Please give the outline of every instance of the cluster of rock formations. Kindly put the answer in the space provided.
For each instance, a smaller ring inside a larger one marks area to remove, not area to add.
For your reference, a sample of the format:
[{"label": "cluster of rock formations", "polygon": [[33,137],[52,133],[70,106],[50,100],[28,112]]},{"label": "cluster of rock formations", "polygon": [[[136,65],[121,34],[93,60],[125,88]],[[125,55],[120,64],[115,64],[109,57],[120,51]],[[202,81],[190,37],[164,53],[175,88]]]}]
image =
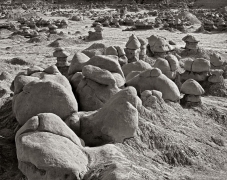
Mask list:
[{"label": "cluster of rock formations", "polygon": [[[138,113],[137,108],[141,105],[141,101],[137,94],[135,88],[131,87],[120,90],[117,85],[116,80],[119,76],[124,76],[117,59],[113,59],[109,57],[110,64],[114,65],[115,72],[108,71],[108,66],[104,69],[99,68],[105,64],[103,60],[99,61],[99,57],[95,57],[96,59],[91,60],[85,64],[82,64],[82,79],[76,88],[71,86],[67,78],[60,73],[56,66],[51,66],[46,69],[42,69],[37,67],[30,68],[25,72],[19,73],[16,77],[11,88],[14,92],[13,103],[13,111],[17,120],[21,127],[18,131],[15,137],[19,164],[19,169],[26,175],[28,179],[54,179],[58,178],[67,179],[78,179],[82,178],[88,169],[89,161],[89,153],[95,152],[96,149],[85,147],[85,146],[97,146],[115,142],[122,142],[127,138],[133,137],[138,126]],[[78,102],[73,93],[74,90],[78,96]],[[108,61],[105,56],[104,60]],[[121,73],[115,76],[115,74]]]},{"label": "cluster of rock formations", "polygon": [[68,21],[65,19],[60,20],[58,19],[54,21],[52,20],[45,20],[41,18],[32,18],[28,19],[24,18],[21,18],[17,21],[21,24],[17,27],[19,27],[19,29],[15,27],[14,30],[14,34],[19,34],[25,36],[26,38],[30,38],[40,36],[40,32],[44,30],[39,29],[42,28],[48,27],[48,29],[47,33],[52,34],[57,34],[57,29],[62,28],[67,28],[68,26]]},{"label": "cluster of rock formations", "polygon": [[[118,46],[102,47],[94,50],[95,45],[81,52],[75,53],[69,65],[68,58],[70,54],[63,48],[56,48],[52,55],[57,58],[57,63],[45,69],[38,67],[32,67],[18,74],[13,81],[11,89],[14,93],[13,98],[13,112],[19,124],[19,128],[15,138],[19,168],[28,179],[84,179],[90,168],[100,164],[94,160],[96,155],[104,153],[103,161],[108,163],[108,158],[113,158],[114,150],[110,143],[122,143],[127,139],[135,137],[139,125],[140,113],[150,114],[150,109],[167,102],[179,103],[183,106],[200,106],[202,102],[202,97],[209,88],[219,84],[223,84],[224,79],[223,75],[224,69],[214,67],[222,67],[224,63],[217,54],[212,54],[210,60],[199,58],[187,58],[184,63],[184,73],[180,72],[179,56],[174,55],[174,47],[167,42],[165,38],[153,35],[148,38],[148,42],[133,35],[131,35],[126,45],[125,49]],[[193,36],[189,35],[182,39],[186,42],[185,50],[198,49],[198,42]],[[148,58],[150,51],[156,59],[153,65],[141,60]],[[183,98],[180,93],[184,94]]]}]

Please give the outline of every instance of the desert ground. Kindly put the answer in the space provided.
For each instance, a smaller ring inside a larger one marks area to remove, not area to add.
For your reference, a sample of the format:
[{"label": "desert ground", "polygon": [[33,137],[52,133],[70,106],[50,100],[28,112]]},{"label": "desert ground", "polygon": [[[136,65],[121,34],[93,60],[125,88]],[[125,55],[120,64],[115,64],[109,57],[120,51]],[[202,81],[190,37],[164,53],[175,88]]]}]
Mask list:
[{"label": "desert ground", "polygon": [[[190,180],[227,180],[227,95],[222,97],[207,94],[202,97],[202,102],[199,106],[186,107],[182,106],[178,103],[169,101],[164,101],[152,108],[142,109],[138,109],[138,128],[134,137],[126,139],[121,143],[108,143],[104,145],[96,147],[90,147],[86,146],[81,148],[89,158],[87,165],[86,164],[82,154],[77,160],[79,165],[75,167],[75,174],[80,174],[75,179],[88,180]],[[64,29],[57,29],[58,33],[63,32],[61,36],[54,35],[49,37],[49,39],[42,39],[41,42],[28,42],[29,39],[19,35],[11,36],[12,32],[6,29],[0,29],[0,73],[5,72],[6,74],[4,80],[0,80],[0,88],[8,91],[1,96],[0,107],[0,180],[8,179],[17,180],[27,179],[26,175],[39,179],[37,173],[52,171],[53,167],[55,173],[59,171],[59,177],[63,174],[68,172],[67,168],[54,166],[48,169],[37,164],[32,164],[32,158],[31,162],[27,162],[33,169],[27,168],[26,173],[22,173],[18,168],[15,141],[15,133],[21,128],[12,112],[12,99],[14,95],[10,88],[14,79],[19,72],[24,71],[28,68],[34,66],[38,66],[44,69],[57,63],[56,57],[52,56],[57,46],[51,48],[50,44],[60,37],[60,46],[70,53],[68,60],[70,63],[75,53],[80,52],[95,43],[103,43],[106,47],[113,46],[118,46],[125,48],[128,39],[133,34],[141,38],[146,39],[152,35],[158,35],[174,42],[179,49],[184,48],[185,44],[182,38],[189,34],[195,36],[199,41],[199,46],[207,51],[211,50],[220,53],[223,60],[227,63],[227,32],[216,32],[204,33],[192,32],[201,25],[196,24],[186,33],[178,31],[171,32],[166,30],[153,29],[147,30],[121,31],[128,27],[124,26],[117,28],[103,27],[103,40],[91,41],[82,39],[87,36],[89,31],[95,31],[91,26],[94,21],[87,17],[81,21],[75,21],[69,20],[68,28]],[[40,15],[44,19],[68,19],[64,17],[47,15]],[[82,171],[82,166],[88,166],[86,172]],[[74,179],[71,175],[61,179]],[[8,21],[5,19],[1,19],[0,24]],[[47,177],[44,175],[47,180],[52,180],[51,176]],[[14,20],[9,20],[17,25],[18,22]],[[24,132],[29,134],[30,129]],[[58,156],[63,159],[63,154]],[[13,58],[19,59],[13,62]],[[71,148],[76,149],[75,144]],[[101,11],[99,8],[94,11]],[[223,83],[226,84],[226,78]],[[68,159],[66,161],[71,165]]]},{"label": "desert ground", "polygon": [[[0,36],[1,34],[1,68],[1,72],[9,72],[13,79],[19,71],[32,65],[36,65],[44,68],[50,65],[56,63],[56,59],[51,55],[54,51],[55,47],[48,47],[49,44],[55,40],[54,38],[40,43],[27,43],[28,39],[24,38],[17,38],[13,39],[7,38],[11,35],[11,31],[2,30]],[[164,30],[149,30],[121,31],[127,27],[123,26],[120,28],[115,28],[103,27],[104,29],[103,33],[104,39],[95,42],[96,43],[102,43],[107,46],[119,46],[124,47],[129,37],[133,34],[137,36],[145,39],[153,35],[159,35],[165,37],[169,40],[174,41],[178,46],[183,48],[185,44],[181,39],[185,36],[190,33],[183,33],[179,31],[175,32],[171,32]],[[69,21],[69,25],[67,29],[58,29],[59,32],[63,31],[68,38],[72,38],[76,43],[66,43],[65,48],[69,51],[71,55],[68,59],[70,61],[75,53],[76,52],[81,51],[87,48],[94,43],[94,40],[89,42],[80,40],[78,36],[87,36],[89,31],[94,31],[91,25],[94,21],[85,17],[85,20],[81,21]],[[191,34],[200,40],[200,47],[210,50],[219,51],[224,57],[227,52],[227,37],[226,32],[220,33],[192,33]],[[28,65],[12,65],[8,62],[15,57],[23,59]],[[43,16],[42,19],[65,19],[67,18],[59,17]],[[0,22],[4,22],[7,20],[0,20]],[[80,32],[79,34],[76,34],[76,30]],[[68,34],[70,31],[70,35]]]}]

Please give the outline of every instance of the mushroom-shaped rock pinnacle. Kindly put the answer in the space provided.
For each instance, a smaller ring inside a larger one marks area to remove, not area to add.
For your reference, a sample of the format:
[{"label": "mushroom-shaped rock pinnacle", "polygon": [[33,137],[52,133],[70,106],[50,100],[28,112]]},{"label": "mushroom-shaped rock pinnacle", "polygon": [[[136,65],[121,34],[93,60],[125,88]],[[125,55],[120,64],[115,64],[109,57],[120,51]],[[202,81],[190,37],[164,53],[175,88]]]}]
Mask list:
[{"label": "mushroom-shaped rock pinnacle", "polygon": [[169,78],[171,79],[175,79],[176,75],[176,70],[171,69],[171,65],[169,61],[165,59],[161,58],[158,58],[155,63],[154,66],[155,68],[159,68],[162,72],[164,74]]},{"label": "mushroom-shaped rock pinnacle", "polygon": [[201,85],[196,81],[192,79],[189,79],[185,81],[182,85],[180,91],[185,94],[191,95],[195,95],[200,96],[205,93],[205,92]]},{"label": "mushroom-shaped rock pinnacle", "polygon": [[53,56],[56,57],[69,57],[67,56],[71,55],[62,48],[56,48],[54,52],[53,51]]},{"label": "mushroom-shaped rock pinnacle", "polygon": [[127,41],[126,46],[126,48],[130,49],[135,50],[140,48],[141,44],[137,37],[133,34],[129,37],[128,43]]},{"label": "mushroom-shaped rock pinnacle", "polygon": [[173,46],[172,46],[163,38],[160,37],[154,42],[153,47],[149,42],[150,48],[150,50],[153,52],[162,52],[160,53],[164,52],[168,52],[174,49]]},{"label": "mushroom-shaped rock pinnacle", "polygon": [[199,42],[195,37],[191,35],[189,35],[185,36],[182,40],[185,42],[190,42],[195,43]]},{"label": "mushroom-shaped rock pinnacle", "polygon": [[190,58],[189,58],[185,61],[184,68],[185,70],[194,72],[198,73],[211,71],[210,70],[210,61],[207,60],[202,58],[198,58],[194,60]]},{"label": "mushroom-shaped rock pinnacle", "polygon": [[210,69],[210,62],[207,60],[202,58],[198,58],[196,59],[195,59],[193,64],[192,71],[195,72],[199,72],[197,73],[209,71]]}]

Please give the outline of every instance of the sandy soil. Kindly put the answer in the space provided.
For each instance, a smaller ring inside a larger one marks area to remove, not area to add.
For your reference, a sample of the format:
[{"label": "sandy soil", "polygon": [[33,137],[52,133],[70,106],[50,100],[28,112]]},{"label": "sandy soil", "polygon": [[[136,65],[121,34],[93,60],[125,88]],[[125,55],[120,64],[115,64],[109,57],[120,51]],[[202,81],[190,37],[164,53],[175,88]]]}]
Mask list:
[{"label": "sandy soil", "polygon": [[[13,77],[22,69],[28,66],[13,65],[7,62],[13,58],[20,58],[24,60],[31,65],[37,65],[43,67],[56,63],[56,59],[52,57],[52,55],[54,48],[47,46],[55,40],[46,41],[39,43],[27,43],[28,39],[24,38],[18,38],[16,37],[13,39],[8,38],[11,32],[3,29],[0,33],[0,64],[1,62],[0,72],[9,72]],[[178,31],[176,32],[171,32],[164,30],[156,30],[130,31],[121,31],[127,27],[123,27],[119,28],[112,28],[104,27],[103,36],[104,34],[104,39],[99,41],[75,43],[76,44],[65,46],[65,47],[72,55],[68,58],[70,61],[75,52],[80,51],[88,47],[94,43],[103,43],[107,46],[116,45],[124,47],[130,35],[134,34],[142,38],[147,38],[151,35],[156,34],[165,37],[169,40],[174,41],[179,46],[183,47],[185,43],[181,40],[186,34]],[[210,49],[221,52],[224,56],[227,52],[227,33],[213,33],[209,34],[195,33],[190,33],[196,36],[200,41],[200,46],[206,49]],[[89,31],[94,31],[91,25],[93,21],[88,19],[83,20],[85,21],[69,21],[69,25],[68,29],[58,29],[58,31],[63,31],[68,37],[73,38],[78,40],[78,36],[87,36]],[[62,19],[62,17],[50,17],[53,19]],[[76,31],[80,31],[80,34],[74,35]],[[69,31],[72,35],[67,35]],[[1,23],[5,20],[0,20]]]}]

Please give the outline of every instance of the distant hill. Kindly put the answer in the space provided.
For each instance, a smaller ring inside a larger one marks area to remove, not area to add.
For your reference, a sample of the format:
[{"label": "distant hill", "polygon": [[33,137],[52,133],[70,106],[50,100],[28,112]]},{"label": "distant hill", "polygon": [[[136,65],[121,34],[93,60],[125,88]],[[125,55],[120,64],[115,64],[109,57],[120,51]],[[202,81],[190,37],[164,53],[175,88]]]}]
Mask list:
[{"label": "distant hill", "polygon": [[227,6],[227,0],[198,0],[195,2],[195,6],[202,6],[208,8],[217,8],[225,6]]}]

